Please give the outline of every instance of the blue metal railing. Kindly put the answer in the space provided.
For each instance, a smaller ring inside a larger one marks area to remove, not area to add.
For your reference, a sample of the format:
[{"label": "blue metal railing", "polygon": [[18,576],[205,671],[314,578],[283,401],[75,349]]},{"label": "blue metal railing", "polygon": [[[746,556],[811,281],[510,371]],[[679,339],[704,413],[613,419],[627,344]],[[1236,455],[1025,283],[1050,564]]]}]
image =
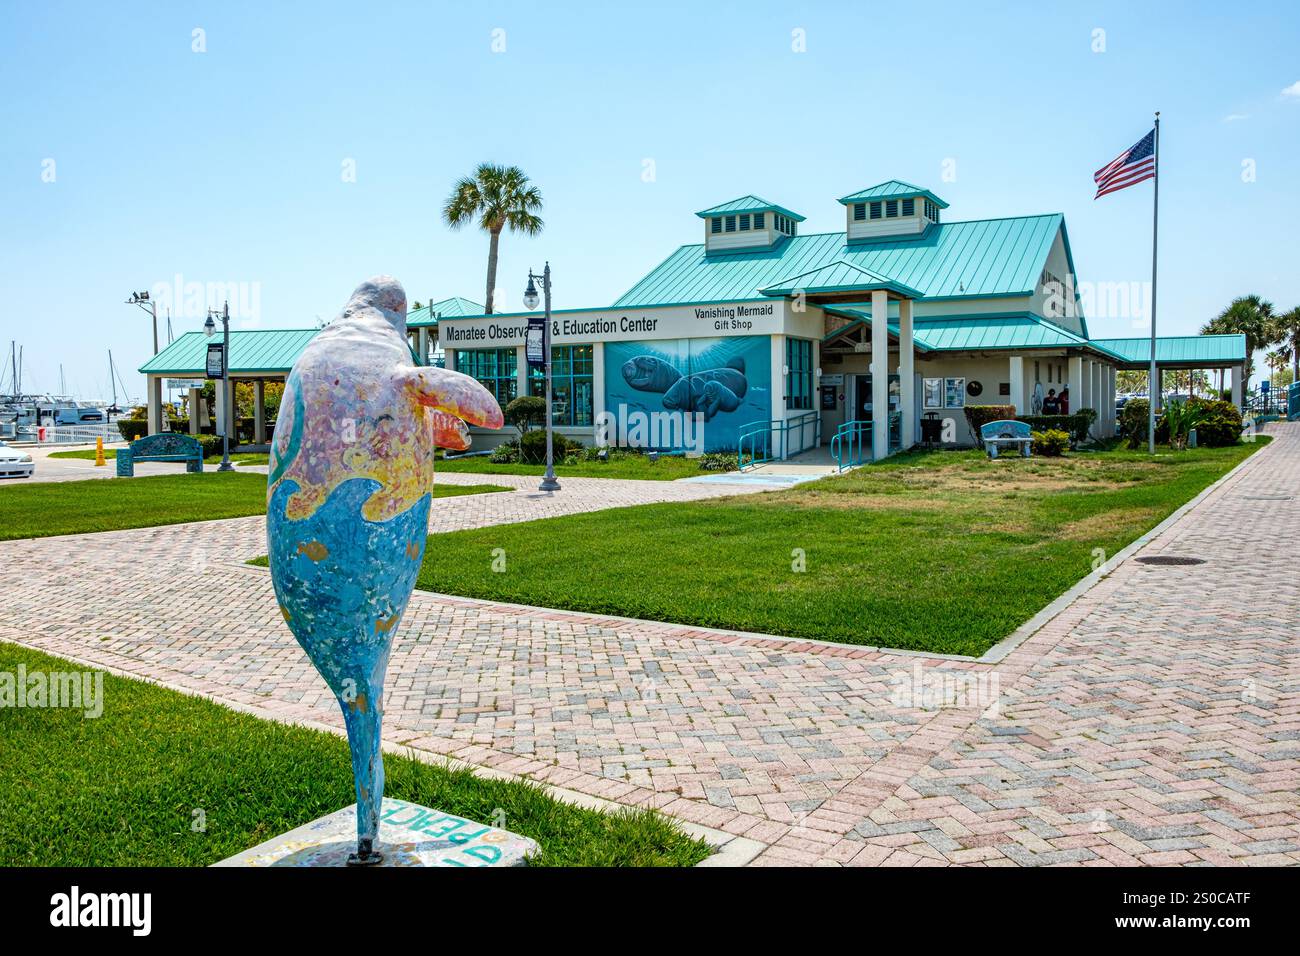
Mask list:
[{"label": "blue metal railing", "polygon": [[790,419],[755,422],[743,427],[738,440],[738,466],[742,471],[746,467],[791,457],[820,444],[821,426],[819,412],[807,412]]},{"label": "blue metal railing", "polygon": [[831,442],[831,453],[837,464],[837,470],[842,471],[846,468],[864,464],[873,460],[872,437],[872,422],[868,420],[854,420],[845,423],[839,427]]},{"label": "blue metal railing", "polygon": [[1300,382],[1294,382],[1289,385],[1287,393],[1287,415],[1288,421],[1295,421],[1300,420]]}]

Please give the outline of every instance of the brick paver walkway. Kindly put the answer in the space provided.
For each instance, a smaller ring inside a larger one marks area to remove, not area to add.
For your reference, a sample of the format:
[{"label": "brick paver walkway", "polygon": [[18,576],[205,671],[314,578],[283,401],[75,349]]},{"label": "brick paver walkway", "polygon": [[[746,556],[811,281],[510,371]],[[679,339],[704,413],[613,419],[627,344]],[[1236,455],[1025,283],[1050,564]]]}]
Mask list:
[{"label": "brick paver walkway", "polygon": [[[995,665],[725,634],[672,625],[516,607],[417,593],[402,626],[389,672],[386,738],[627,804],[643,804],[768,844],[756,864],[943,865],[1287,863],[1300,862],[1300,580],[1284,553],[1300,534],[1300,425],[1279,425],[1273,443],[1140,552],[1200,556],[1206,564],[1168,567],[1126,562]],[[238,563],[262,551],[262,519],[247,519],[0,544],[0,583],[9,600],[1,637],[247,706],[269,717],[341,724],[335,703],[279,619],[267,573]],[[562,496],[498,495],[435,501],[435,531],[666,498],[712,496],[736,490],[724,486],[567,479]],[[943,677],[998,686],[997,706],[922,707],[899,697],[899,689]],[[446,474],[447,482],[514,481]]]}]

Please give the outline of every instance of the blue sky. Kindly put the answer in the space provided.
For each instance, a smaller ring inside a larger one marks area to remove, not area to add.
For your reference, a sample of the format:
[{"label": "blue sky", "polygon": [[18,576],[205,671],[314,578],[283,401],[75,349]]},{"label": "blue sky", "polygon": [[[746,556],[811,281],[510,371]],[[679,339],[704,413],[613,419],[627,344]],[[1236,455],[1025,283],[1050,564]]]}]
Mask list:
[{"label": "blue sky", "polygon": [[[1294,225],[1300,218],[1300,13],[1294,3],[863,4],[859,3],[463,4],[41,3],[6,0],[0,8],[0,209],[0,295],[7,304],[0,326],[5,356],[12,338],[25,347],[24,387],[57,390],[60,362],[70,389],[86,397],[108,395],[106,350],[111,347],[134,397],[144,393],[136,368],[151,354],[148,318],[122,301],[130,291],[172,282],[240,283],[260,327],[304,327],[335,314],[357,282],[376,271],[396,274],[414,300],[460,294],[482,302],[487,241],[478,231],[450,232],[438,215],[453,182],[483,160],[520,165],[544,192],[546,229],[539,238],[503,237],[497,309],[517,310],[527,270],[551,259],[559,308],[606,305],[682,243],[700,240],[697,210],[751,191],[807,215],[803,233],[843,228],[838,196],[891,177],[928,186],[949,201],[948,220],[1063,211],[1082,282],[1146,282],[1150,267],[1150,183],[1093,202],[1092,172],[1147,132],[1153,109],[1162,109],[1160,332],[1190,334],[1238,293],[1259,292],[1284,310],[1300,304]],[[1092,317],[1093,335],[1143,335],[1130,316]],[[176,332],[197,328],[202,315],[176,316]],[[806,51],[792,50],[794,30],[804,30]],[[207,52],[193,52],[195,28],[201,29]],[[346,160],[355,162],[355,182],[343,181]]]}]

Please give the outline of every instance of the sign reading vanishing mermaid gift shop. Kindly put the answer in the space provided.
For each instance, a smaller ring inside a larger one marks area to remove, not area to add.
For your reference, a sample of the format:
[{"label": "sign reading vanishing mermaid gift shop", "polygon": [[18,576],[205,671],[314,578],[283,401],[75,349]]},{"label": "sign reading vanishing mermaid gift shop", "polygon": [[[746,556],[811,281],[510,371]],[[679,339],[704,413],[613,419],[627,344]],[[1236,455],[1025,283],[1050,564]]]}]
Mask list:
[{"label": "sign reading vanishing mermaid gift shop", "polygon": [[[776,302],[748,302],[630,310],[602,310],[552,314],[551,337],[556,344],[684,338],[781,334],[788,303]],[[443,348],[489,348],[524,344],[529,317],[505,315],[463,319],[443,318],[438,326],[439,342]]]}]

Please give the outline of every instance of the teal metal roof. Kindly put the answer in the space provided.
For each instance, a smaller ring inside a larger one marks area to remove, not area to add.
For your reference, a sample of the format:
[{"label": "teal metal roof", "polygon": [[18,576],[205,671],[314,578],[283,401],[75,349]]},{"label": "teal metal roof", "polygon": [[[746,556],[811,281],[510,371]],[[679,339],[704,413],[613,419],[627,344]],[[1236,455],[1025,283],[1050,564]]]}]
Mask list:
[{"label": "teal metal roof", "polygon": [[483,315],[485,306],[462,297],[453,296],[408,312],[407,327],[412,328],[435,326],[439,317]]},{"label": "teal metal roof", "polygon": [[774,211],[786,216],[798,222],[804,221],[805,217],[783,207],[769,202],[751,194],[730,201],[695,213],[702,218],[726,214],[731,214],[753,212]]},{"label": "teal metal roof", "polygon": [[1011,315],[987,316],[968,316],[938,321],[915,321],[914,338],[933,351],[1080,347],[1086,345],[1086,340],[1032,313]]},{"label": "teal metal roof", "polygon": [[[1181,364],[1196,367],[1243,363],[1246,358],[1246,338],[1239,333],[1210,335],[1156,337],[1156,363],[1163,365]],[[1093,344],[1112,352],[1134,367],[1147,368],[1150,360],[1150,339],[1146,337],[1134,338],[1096,339]]]},{"label": "teal metal roof", "polygon": [[[1086,340],[1029,311],[1012,313],[978,314],[937,318],[915,317],[913,333],[915,345],[922,351],[951,351],[1086,347],[1090,345]],[[856,318],[856,322],[835,331],[829,338],[859,323],[870,326],[870,309],[857,304],[848,306],[824,306],[826,311]],[[896,307],[891,310],[888,327],[889,335],[897,337],[899,328]]]},{"label": "teal metal roof", "polygon": [[909,298],[920,298],[921,294],[916,290],[847,261],[840,260],[800,274],[786,278],[760,290],[765,296],[789,296],[801,291],[805,293],[824,293],[870,291],[878,289],[892,291]]},{"label": "teal metal roof", "polygon": [[[287,373],[298,356],[319,330],[315,329],[284,329],[280,330],[243,330],[230,332],[230,371],[232,375],[266,372]],[[220,341],[220,335],[209,337],[202,332],[188,332],[178,338],[138,369],[142,374],[204,376],[207,343]]]},{"label": "teal metal roof", "polygon": [[941,208],[947,208],[949,204],[928,190],[907,182],[896,180],[891,180],[876,185],[841,198],[838,202],[845,204],[873,200],[895,199],[922,196],[929,199]]},{"label": "teal metal roof", "polygon": [[848,243],[844,231],[783,238],[772,247],[706,255],[704,244],[683,245],[612,304],[614,308],[694,304],[759,298],[759,291],[782,281],[842,261],[918,291],[925,297],[1025,296],[1033,294],[1054,239],[1064,222],[1060,213],[1034,216],[933,224],[921,235],[881,239],[867,243]]}]

